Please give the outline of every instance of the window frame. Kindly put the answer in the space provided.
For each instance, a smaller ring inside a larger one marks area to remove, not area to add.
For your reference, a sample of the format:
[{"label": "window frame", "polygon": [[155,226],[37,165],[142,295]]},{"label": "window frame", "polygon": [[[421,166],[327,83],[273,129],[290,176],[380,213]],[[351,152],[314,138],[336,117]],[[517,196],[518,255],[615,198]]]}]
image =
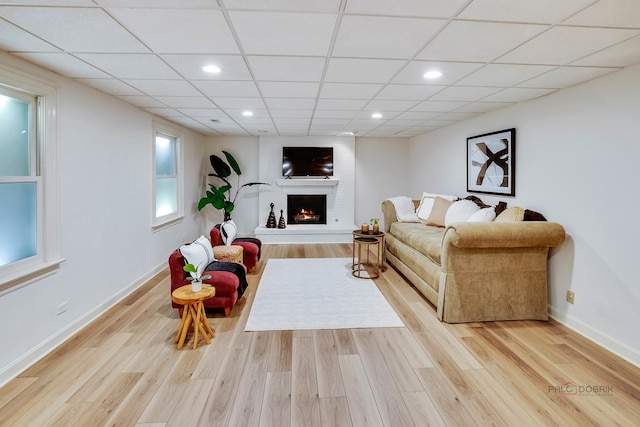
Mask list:
[{"label": "window frame", "polygon": [[8,93],[35,99],[35,108],[31,110],[30,126],[35,135],[35,152],[31,161],[30,176],[4,178],[3,182],[36,182],[37,254],[33,256],[0,267],[0,295],[32,283],[56,272],[64,260],[60,255],[60,237],[58,188],[57,131],[57,88],[54,84],[4,65],[0,63],[0,87]]},{"label": "window frame", "polygon": [[[183,138],[181,130],[163,123],[153,121],[152,149],[152,198],[151,211],[152,229],[156,231],[180,221],[184,218],[184,210],[183,205],[184,195],[183,150]],[[175,141],[175,147],[174,151],[175,157],[175,163],[176,193],[177,211],[170,214],[158,217],[156,215],[156,184],[159,177],[156,173],[156,138],[159,136],[169,138]]]}]

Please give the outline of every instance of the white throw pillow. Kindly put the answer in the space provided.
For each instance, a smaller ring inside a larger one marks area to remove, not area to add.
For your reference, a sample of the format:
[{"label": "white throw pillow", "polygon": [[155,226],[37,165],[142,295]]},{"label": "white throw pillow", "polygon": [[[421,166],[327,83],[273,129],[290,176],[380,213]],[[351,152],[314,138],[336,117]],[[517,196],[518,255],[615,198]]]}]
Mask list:
[{"label": "white throw pillow", "polygon": [[469,222],[492,222],[496,216],[494,207],[489,207],[481,209],[472,215],[466,220]]},{"label": "white throw pillow", "polygon": [[420,222],[415,212],[415,207],[411,198],[406,196],[397,196],[389,199],[393,204],[395,208],[396,212],[397,220],[401,222]]},{"label": "white throw pillow", "polygon": [[179,249],[181,253],[187,262],[197,267],[199,275],[201,275],[209,264],[215,260],[213,253],[213,249],[209,240],[203,235],[202,235],[191,244],[181,246]]},{"label": "white throw pillow", "polygon": [[434,204],[435,197],[440,197],[451,201],[455,201],[456,197],[451,195],[444,195],[429,193],[424,192],[419,206],[417,210],[417,216],[421,222],[426,222],[430,215]]},{"label": "white throw pillow", "polygon": [[229,220],[222,223],[221,228],[221,238],[223,242],[226,246],[230,246],[233,242],[237,236],[238,229],[236,225],[233,220]]},{"label": "white throw pillow", "polygon": [[446,213],[445,218],[445,226],[447,227],[452,224],[456,222],[465,222],[475,213],[481,209],[477,204],[472,201],[468,200],[460,200],[453,203],[449,208]]}]

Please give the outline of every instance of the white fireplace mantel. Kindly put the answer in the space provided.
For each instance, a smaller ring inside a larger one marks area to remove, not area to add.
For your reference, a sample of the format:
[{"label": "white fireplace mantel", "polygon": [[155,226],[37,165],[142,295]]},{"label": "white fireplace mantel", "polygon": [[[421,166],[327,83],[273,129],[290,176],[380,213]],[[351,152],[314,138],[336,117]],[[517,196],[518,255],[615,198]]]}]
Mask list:
[{"label": "white fireplace mantel", "polygon": [[311,186],[317,187],[326,186],[335,186],[339,184],[340,179],[311,178],[306,178],[304,179],[279,179],[275,180],[276,184],[281,187],[288,187]]}]

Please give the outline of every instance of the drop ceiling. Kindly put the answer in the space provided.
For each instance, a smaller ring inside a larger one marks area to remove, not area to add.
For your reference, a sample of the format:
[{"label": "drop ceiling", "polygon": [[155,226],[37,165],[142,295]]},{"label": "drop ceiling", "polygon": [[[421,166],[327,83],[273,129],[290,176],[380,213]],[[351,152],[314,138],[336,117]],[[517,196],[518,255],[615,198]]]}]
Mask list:
[{"label": "drop ceiling", "polygon": [[[149,112],[206,135],[303,135],[412,136],[550,93],[640,63],[640,5],[637,0],[191,0],[0,0],[0,48],[137,106]],[[429,70],[440,70],[443,76],[429,81],[422,76]],[[204,65],[216,65],[222,70],[215,75],[202,71]],[[373,120],[372,113],[380,113],[383,117]]]}]

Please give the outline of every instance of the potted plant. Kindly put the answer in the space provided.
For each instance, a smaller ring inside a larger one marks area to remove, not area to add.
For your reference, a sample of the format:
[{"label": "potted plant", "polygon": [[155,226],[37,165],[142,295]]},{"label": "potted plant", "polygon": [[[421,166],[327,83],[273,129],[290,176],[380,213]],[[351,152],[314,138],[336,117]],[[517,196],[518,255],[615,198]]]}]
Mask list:
[{"label": "potted plant", "polygon": [[[216,155],[211,155],[209,159],[214,172],[207,175],[219,179],[223,183],[219,185],[209,184],[209,188],[206,192],[205,197],[201,198],[198,204],[199,211],[209,204],[216,209],[223,211],[224,219],[221,225],[221,232],[224,240],[227,245],[231,244],[237,233],[237,227],[231,218],[231,214],[235,207],[235,203],[240,191],[245,187],[259,185],[268,185],[270,184],[259,182],[251,182],[240,185],[240,176],[242,173],[238,163],[232,155],[226,151],[222,151],[226,159],[226,161]],[[237,176],[235,195],[231,193],[233,186],[229,179],[233,171]]]},{"label": "potted plant", "polygon": [[378,234],[379,232],[379,218],[372,218],[371,217],[370,222],[372,226],[372,230],[374,234]]},{"label": "potted plant", "polygon": [[198,269],[199,265],[195,267],[192,263],[187,263],[183,268],[184,271],[190,273],[190,277],[187,277],[187,280],[191,281],[192,291],[195,292],[199,292],[202,288],[202,280],[206,280],[211,278],[210,274],[202,276]]}]

